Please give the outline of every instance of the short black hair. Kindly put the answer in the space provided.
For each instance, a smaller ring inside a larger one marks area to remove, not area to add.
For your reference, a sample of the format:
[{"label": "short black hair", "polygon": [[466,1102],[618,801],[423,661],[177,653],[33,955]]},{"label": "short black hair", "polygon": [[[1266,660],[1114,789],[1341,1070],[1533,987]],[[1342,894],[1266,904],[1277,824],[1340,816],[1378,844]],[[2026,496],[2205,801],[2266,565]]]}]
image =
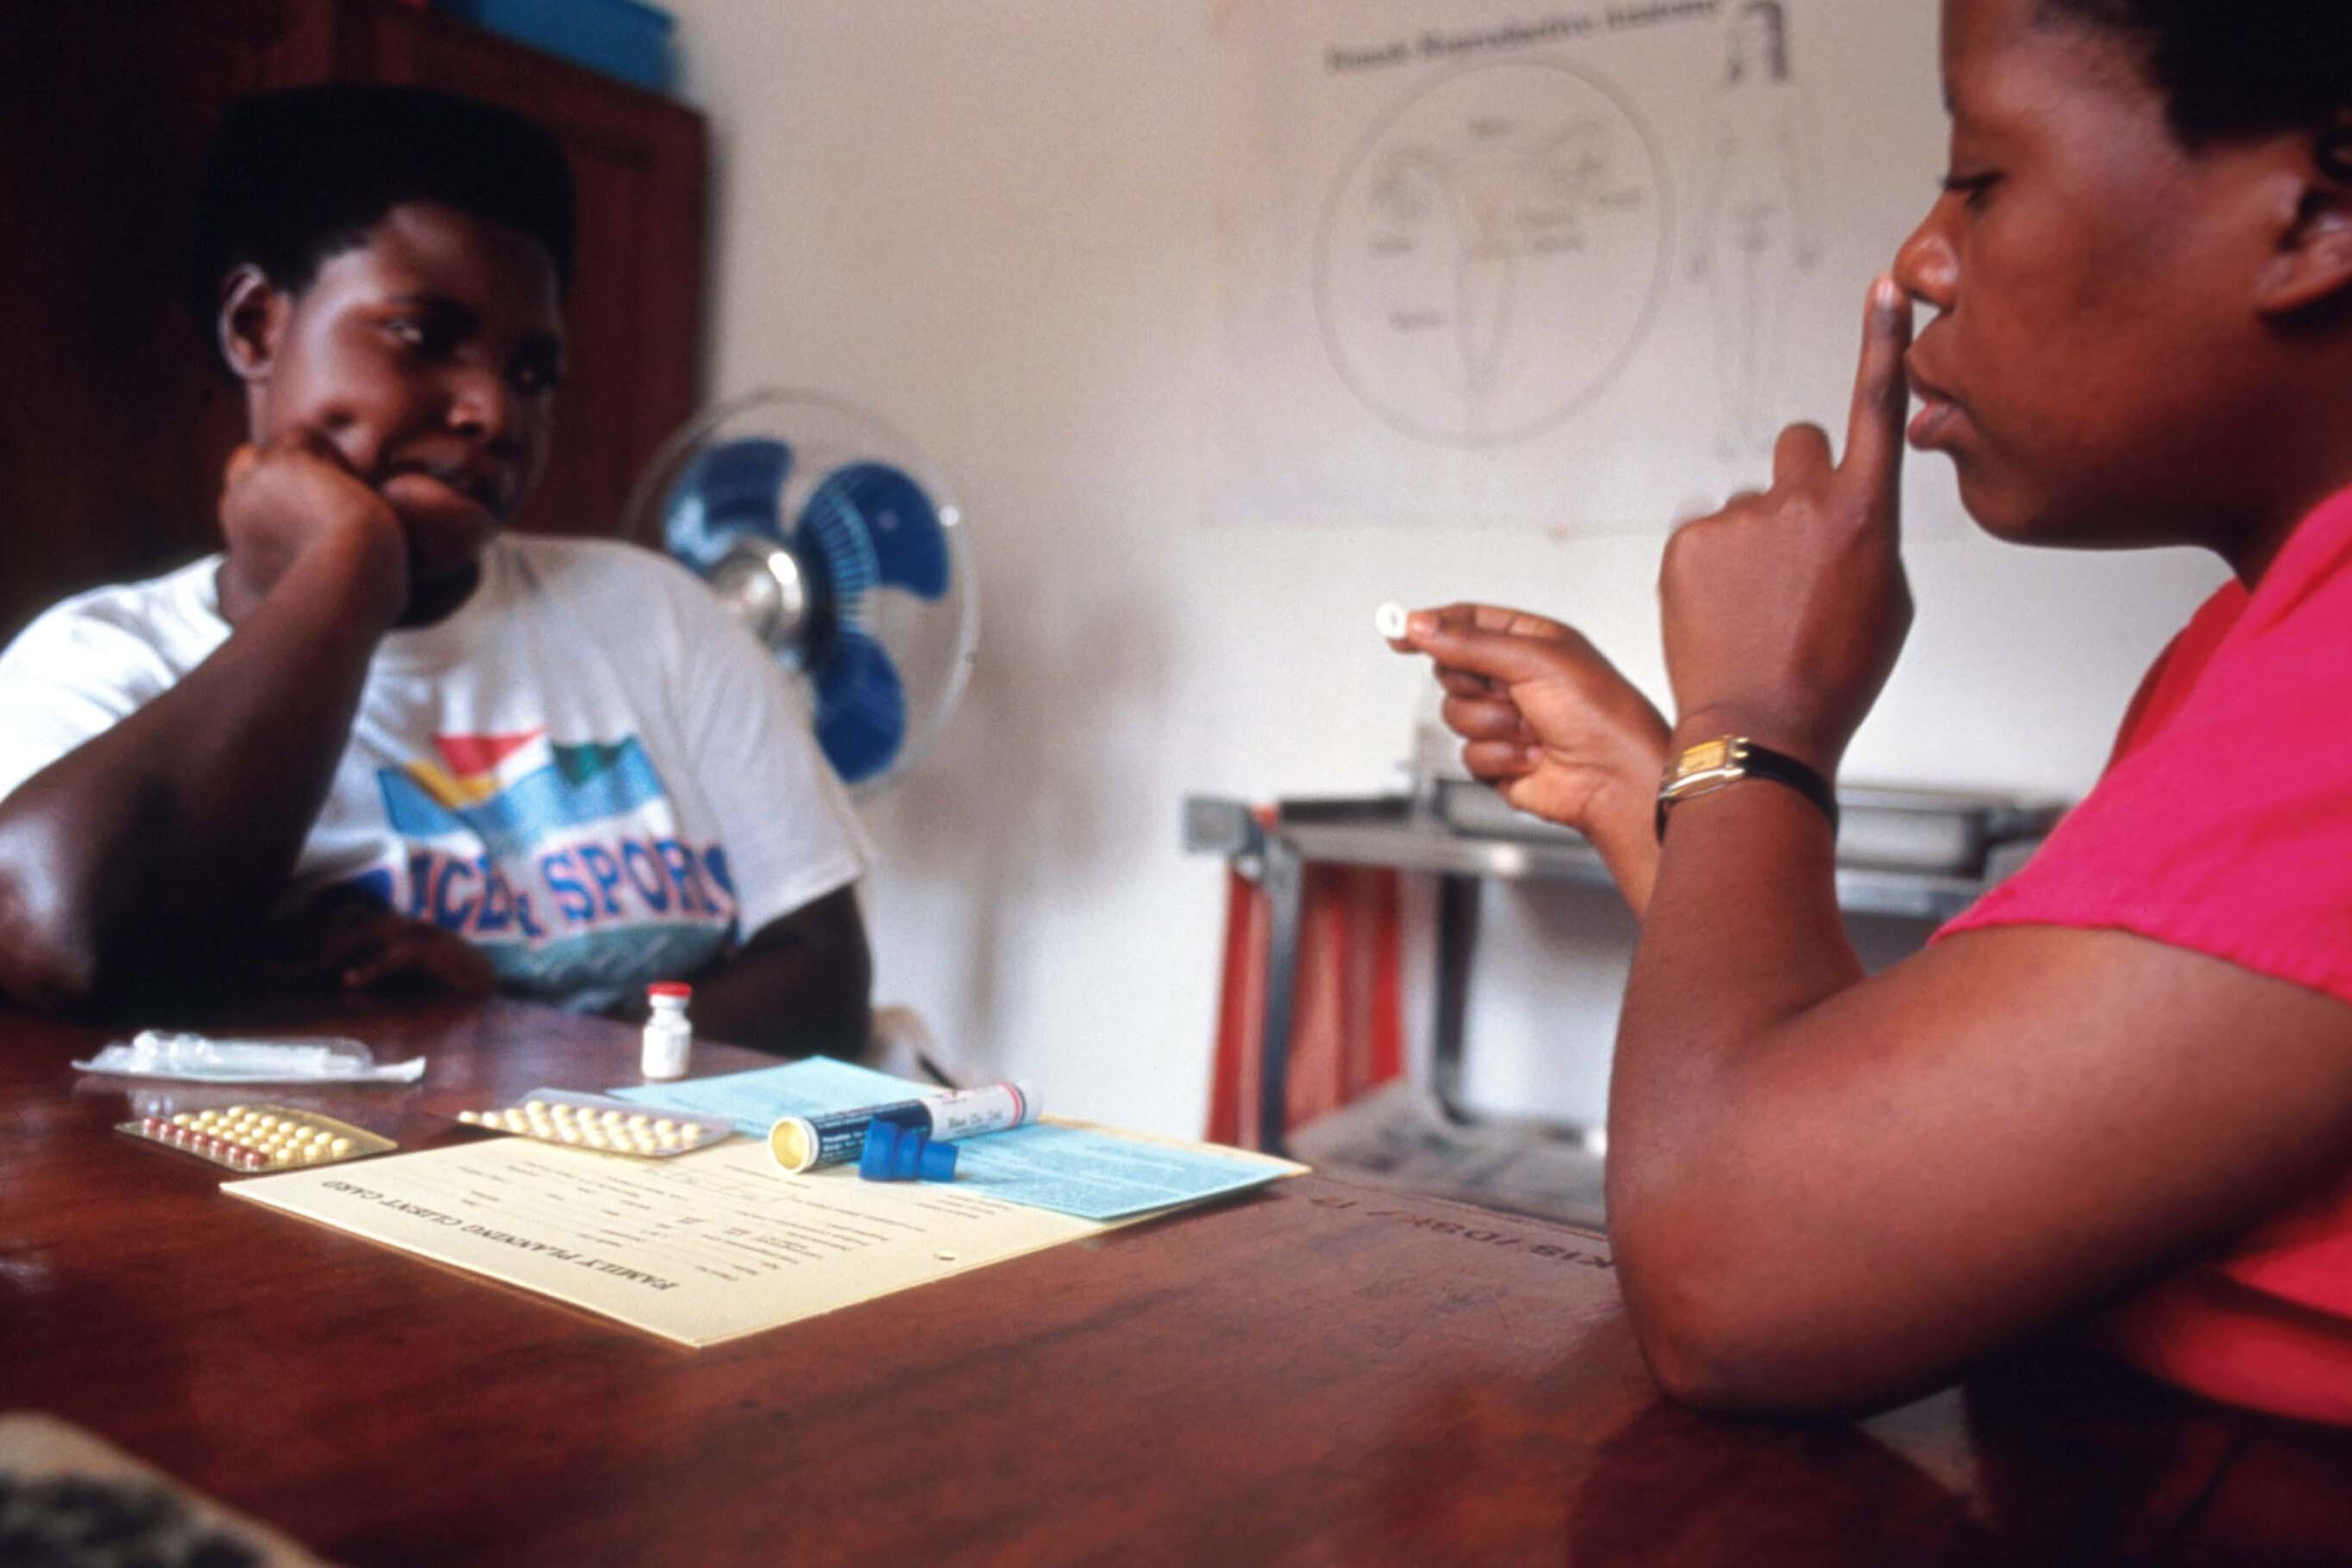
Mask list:
[{"label": "short black hair", "polygon": [[2150,79],[2164,96],[2176,139],[2192,148],[2221,141],[2300,131],[2318,135],[2335,177],[2352,177],[2352,148],[2342,135],[2330,136],[2331,123],[2352,107],[2352,5],[2346,0],[2039,0],[2043,19],[2085,25],[2120,33],[2141,50]]},{"label": "short black hair", "polygon": [[446,205],[519,230],[546,248],[561,288],[568,290],[573,261],[574,213],[572,180],[562,150],[546,130],[520,114],[473,100],[425,89],[337,83],[253,95],[232,103],[210,143],[199,188],[189,303],[208,340],[220,305],[220,284],[237,267],[256,266],[278,287],[298,294],[310,286],[324,260],[363,243],[367,232],[396,205],[419,201]]}]

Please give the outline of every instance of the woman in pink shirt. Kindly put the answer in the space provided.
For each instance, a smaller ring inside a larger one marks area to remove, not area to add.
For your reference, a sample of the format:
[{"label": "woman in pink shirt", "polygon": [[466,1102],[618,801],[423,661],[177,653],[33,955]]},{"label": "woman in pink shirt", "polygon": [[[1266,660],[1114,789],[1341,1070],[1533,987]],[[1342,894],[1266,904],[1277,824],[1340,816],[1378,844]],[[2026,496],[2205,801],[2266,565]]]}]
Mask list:
[{"label": "woman in pink shirt", "polygon": [[[2339,0],[1944,0],[1943,68],[1954,126],[1946,191],[1872,291],[1843,458],[1810,425],[1780,437],[1772,485],[1676,533],[1660,574],[1671,723],[1570,627],[1490,605],[1419,612],[1399,647],[1433,656],[1468,766],[1517,805],[1585,830],[1643,917],[1612,1082],[1608,1200],[1633,1322],[1662,1385],[1685,1402],[1723,1408],[1836,1410],[1885,1404],[1948,1380],[1978,1356],[2076,1323],[2157,1374],[2221,1400],[2352,1425],[2352,15]],[[1969,513],[2001,540],[2074,547],[2206,546],[2235,574],[2151,671],[2100,784],[2028,868],[1907,961],[1866,979],[1845,938],[1833,891],[1831,780],[1897,657],[1912,612],[1899,553],[1897,475],[1911,398],[1910,445],[1950,457]]]}]

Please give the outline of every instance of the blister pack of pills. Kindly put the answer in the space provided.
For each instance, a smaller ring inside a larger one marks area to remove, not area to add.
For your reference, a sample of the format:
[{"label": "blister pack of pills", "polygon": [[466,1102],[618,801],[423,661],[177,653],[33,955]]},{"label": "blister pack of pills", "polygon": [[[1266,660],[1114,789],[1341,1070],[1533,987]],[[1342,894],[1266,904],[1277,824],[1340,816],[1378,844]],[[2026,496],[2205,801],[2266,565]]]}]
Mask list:
[{"label": "blister pack of pills", "polygon": [[717,1143],[733,1133],[733,1124],[726,1119],[647,1107],[625,1100],[573,1091],[542,1089],[530,1091],[507,1106],[457,1111],[457,1120],[469,1125],[566,1145],[643,1157],[665,1158]]},{"label": "blister pack of pills", "polygon": [[118,1131],[201,1158],[229,1170],[250,1173],[312,1166],[391,1152],[398,1147],[393,1140],[320,1113],[278,1105],[264,1104],[183,1112],[169,1117],[151,1116],[116,1125]]}]

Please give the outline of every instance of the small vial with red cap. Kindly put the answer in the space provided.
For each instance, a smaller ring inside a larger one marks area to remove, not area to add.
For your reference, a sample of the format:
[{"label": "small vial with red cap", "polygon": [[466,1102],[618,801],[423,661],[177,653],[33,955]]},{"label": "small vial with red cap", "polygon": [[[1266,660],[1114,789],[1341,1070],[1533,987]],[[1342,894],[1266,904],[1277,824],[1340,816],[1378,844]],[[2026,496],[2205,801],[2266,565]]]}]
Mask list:
[{"label": "small vial with red cap", "polygon": [[656,983],[646,987],[650,1012],[643,1035],[641,1074],[649,1080],[669,1080],[682,1078],[687,1071],[694,1036],[687,1011],[692,994],[691,985],[682,983]]}]

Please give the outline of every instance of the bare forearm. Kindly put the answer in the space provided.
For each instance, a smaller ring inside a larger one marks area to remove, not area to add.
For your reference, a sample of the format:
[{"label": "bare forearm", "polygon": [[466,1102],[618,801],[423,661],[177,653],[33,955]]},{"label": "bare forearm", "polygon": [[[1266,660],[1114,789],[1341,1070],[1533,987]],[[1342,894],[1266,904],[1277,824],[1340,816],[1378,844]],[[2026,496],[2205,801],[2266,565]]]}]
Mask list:
[{"label": "bare forearm", "polygon": [[1673,1204],[1719,1170],[1753,1111],[1744,1100],[1774,1033],[1863,977],[1836,910],[1831,834],[1816,809],[1795,792],[1761,781],[1742,784],[1676,807],[1652,903],[1639,939],[1621,1016],[1612,1081],[1610,1117],[1612,1211],[1622,1200],[1629,1218],[1642,1218],[1645,1205]]},{"label": "bare forearm", "polygon": [[1651,1360],[1671,1390],[1701,1402],[1737,1402],[1743,1331],[1768,1344],[1778,1332],[1787,1260],[1766,1255],[1760,1238],[1793,1235],[1788,1210],[1815,1190],[1819,1163],[1837,1146],[1811,1135],[1821,1120],[1780,1092],[1805,1077],[1786,1060],[1813,1011],[1863,979],[1836,907],[1832,833],[1815,806],[1794,792],[1767,782],[1747,782],[1676,807],[1626,992],[1611,1086],[1609,1205],[1630,1305]]},{"label": "bare forearm", "polygon": [[1618,786],[1599,802],[1584,830],[1637,921],[1645,917],[1654,896],[1662,849],[1654,829],[1654,799],[1657,781],[1663,770],[1666,748],[1662,733],[1654,752],[1645,752],[1623,770]]},{"label": "bare forearm", "polygon": [[693,1013],[697,1036],[782,1055],[825,1054],[851,1058],[866,1046],[870,1023],[871,958],[851,890],[845,888],[760,933],[744,950],[696,977]]},{"label": "bare forearm", "polygon": [[1697,1061],[1735,1060],[1750,1041],[1863,977],[1837,906],[1832,832],[1824,817],[1803,795],[1775,784],[1752,780],[1675,807],[1631,973],[1621,1026],[1618,1074],[1664,1057],[1684,1068]]},{"label": "bare forearm", "polygon": [[253,927],[281,892],[341,755],[374,643],[386,621],[359,562],[330,543],[301,559],[218,650],[172,689],[31,779],[0,804],[0,989],[46,1005],[72,1005],[121,973],[200,967]]}]

